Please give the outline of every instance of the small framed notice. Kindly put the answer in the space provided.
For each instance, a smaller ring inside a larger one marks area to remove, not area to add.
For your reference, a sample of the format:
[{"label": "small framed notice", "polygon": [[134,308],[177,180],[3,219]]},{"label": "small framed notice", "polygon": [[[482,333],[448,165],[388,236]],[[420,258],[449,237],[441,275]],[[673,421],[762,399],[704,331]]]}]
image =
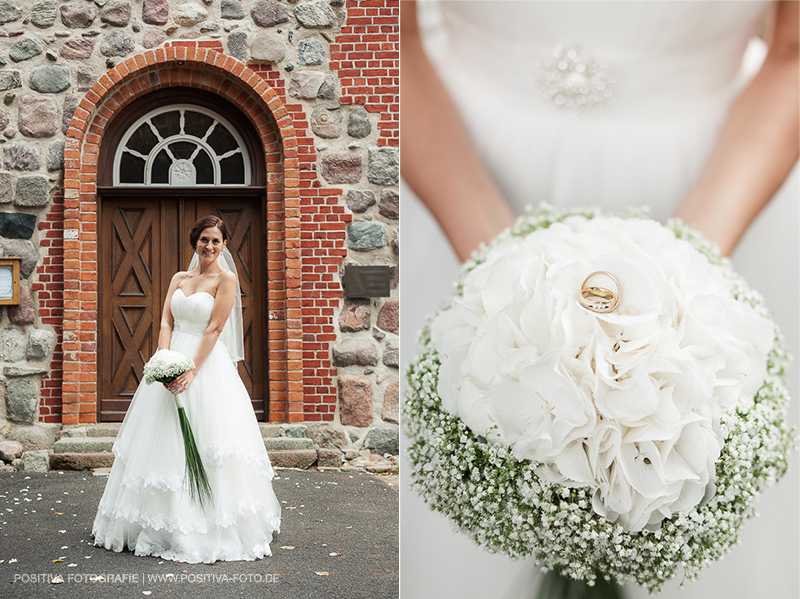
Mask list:
[{"label": "small framed notice", "polygon": [[13,258],[4,258],[0,259],[0,305],[19,305],[20,271],[20,258],[11,257]]}]

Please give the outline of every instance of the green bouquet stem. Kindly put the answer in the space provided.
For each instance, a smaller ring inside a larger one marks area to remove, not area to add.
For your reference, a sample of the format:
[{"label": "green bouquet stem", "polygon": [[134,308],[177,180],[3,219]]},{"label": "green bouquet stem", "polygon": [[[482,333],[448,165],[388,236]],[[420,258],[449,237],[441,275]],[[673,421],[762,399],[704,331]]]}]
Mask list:
[{"label": "green bouquet stem", "polygon": [[188,479],[191,500],[205,510],[206,504],[213,504],[213,497],[207,474],[202,462],[183,403],[178,394],[173,394],[177,409],[180,426],[183,438],[185,453],[186,475]]},{"label": "green bouquet stem", "polygon": [[589,586],[585,581],[573,579],[562,575],[557,570],[550,570],[544,574],[534,599],[625,599],[624,588],[612,581],[607,581],[598,573],[594,586]]}]

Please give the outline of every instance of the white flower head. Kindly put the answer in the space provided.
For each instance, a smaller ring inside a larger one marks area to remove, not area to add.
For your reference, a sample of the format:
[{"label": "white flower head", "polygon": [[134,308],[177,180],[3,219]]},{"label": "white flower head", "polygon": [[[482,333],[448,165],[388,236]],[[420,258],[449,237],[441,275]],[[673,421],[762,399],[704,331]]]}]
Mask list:
[{"label": "white flower head", "polygon": [[[437,390],[443,406],[477,434],[509,448],[516,458],[530,460],[544,479],[568,488],[590,489],[594,511],[630,531],[658,527],[663,520],[692,509],[713,494],[716,464],[725,438],[721,425],[722,415],[752,399],[767,377],[767,357],[776,335],[773,323],[745,302],[736,300],[731,277],[689,243],[658,223],[647,219],[576,215],[520,236],[507,236],[487,249],[483,260],[467,272],[451,305],[431,320],[431,340],[441,360]],[[594,271],[611,272],[621,285],[621,301],[611,313],[596,313],[583,308],[578,301],[583,280]]]}]

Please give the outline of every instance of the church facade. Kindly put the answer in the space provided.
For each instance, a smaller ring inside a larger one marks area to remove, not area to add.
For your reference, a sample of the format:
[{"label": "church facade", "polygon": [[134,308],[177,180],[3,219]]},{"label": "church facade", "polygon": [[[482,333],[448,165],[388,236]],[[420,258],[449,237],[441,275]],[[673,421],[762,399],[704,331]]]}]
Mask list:
[{"label": "church facade", "polygon": [[[1,0],[0,24],[0,249],[4,258],[20,258],[19,303],[4,308],[0,325],[0,362],[4,400],[0,408],[0,428],[10,439],[39,428],[121,421],[139,382],[143,364],[155,350],[164,295],[173,272],[186,269],[191,256],[187,232],[199,216],[218,213],[228,224],[243,293],[246,356],[239,368],[260,421],[284,423],[329,423],[346,431],[355,443],[373,429],[397,430],[399,400],[397,282],[399,145],[398,0],[207,0],[42,0],[30,4]],[[342,278],[348,266],[385,266],[391,278],[388,295],[344,297]]]}]

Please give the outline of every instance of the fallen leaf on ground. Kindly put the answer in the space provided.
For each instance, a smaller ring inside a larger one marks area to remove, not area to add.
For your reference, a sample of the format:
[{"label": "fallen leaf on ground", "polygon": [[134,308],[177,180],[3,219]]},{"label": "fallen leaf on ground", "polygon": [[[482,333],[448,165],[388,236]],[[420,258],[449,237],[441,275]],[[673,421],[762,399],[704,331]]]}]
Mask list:
[{"label": "fallen leaf on ground", "polygon": [[11,558],[10,560],[9,558],[8,564],[16,563],[18,560],[15,558]]},{"label": "fallen leaf on ground", "polygon": [[50,580],[51,584],[60,584],[64,583],[64,579],[59,575],[56,575],[55,577]]},{"label": "fallen leaf on ground", "polygon": [[329,576],[329,572],[325,571],[320,571],[322,572],[315,572],[316,575],[323,576]]},{"label": "fallen leaf on ground", "polygon": [[282,546],[279,548],[289,550],[296,548],[293,546]]}]

